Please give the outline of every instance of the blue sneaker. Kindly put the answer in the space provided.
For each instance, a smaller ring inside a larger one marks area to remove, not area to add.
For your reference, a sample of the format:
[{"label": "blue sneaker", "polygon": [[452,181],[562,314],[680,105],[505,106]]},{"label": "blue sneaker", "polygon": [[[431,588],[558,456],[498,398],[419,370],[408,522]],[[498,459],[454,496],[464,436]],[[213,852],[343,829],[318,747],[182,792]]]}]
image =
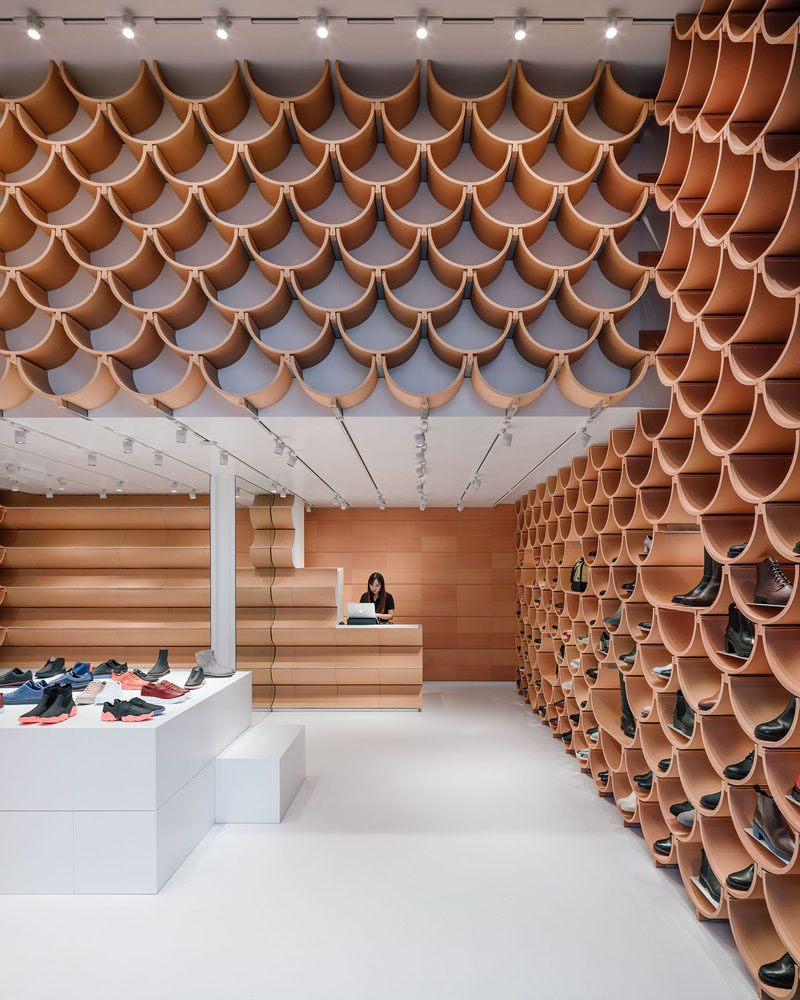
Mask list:
[{"label": "blue sneaker", "polygon": [[35,704],[39,702],[46,688],[50,686],[46,682],[32,680],[27,682],[15,690],[4,694],[4,701],[6,705],[19,704]]},{"label": "blue sneaker", "polygon": [[92,682],[91,663],[78,661],[71,670],[58,680],[60,684],[71,684],[73,689],[81,689],[86,687]]}]

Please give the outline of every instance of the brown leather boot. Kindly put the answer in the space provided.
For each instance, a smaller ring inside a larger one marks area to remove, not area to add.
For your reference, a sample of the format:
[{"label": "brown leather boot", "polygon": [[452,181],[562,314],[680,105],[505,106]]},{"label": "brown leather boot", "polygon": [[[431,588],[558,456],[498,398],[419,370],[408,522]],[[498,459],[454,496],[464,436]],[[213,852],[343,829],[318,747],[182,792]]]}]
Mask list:
[{"label": "brown leather boot", "polygon": [[785,606],[791,597],[792,585],[782,572],[780,565],[774,558],[768,557],[757,565],[757,579],[753,603],[775,606]]},{"label": "brown leather boot", "polygon": [[795,837],[778,808],[773,798],[768,794],[756,789],[757,804],[753,822],[753,831],[757,839],[768,846],[784,860],[791,860],[795,849]]}]

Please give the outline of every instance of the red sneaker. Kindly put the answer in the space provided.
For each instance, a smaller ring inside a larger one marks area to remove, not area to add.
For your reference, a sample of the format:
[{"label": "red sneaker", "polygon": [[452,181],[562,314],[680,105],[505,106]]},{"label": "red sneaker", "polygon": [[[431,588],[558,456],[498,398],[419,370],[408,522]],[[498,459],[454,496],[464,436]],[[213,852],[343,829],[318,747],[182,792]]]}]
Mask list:
[{"label": "red sneaker", "polygon": [[166,680],[163,680],[155,684],[145,684],[142,688],[140,693],[142,698],[148,699],[149,698],[165,700],[169,700],[173,702],[182,700],[190,694],[189,690]]}]

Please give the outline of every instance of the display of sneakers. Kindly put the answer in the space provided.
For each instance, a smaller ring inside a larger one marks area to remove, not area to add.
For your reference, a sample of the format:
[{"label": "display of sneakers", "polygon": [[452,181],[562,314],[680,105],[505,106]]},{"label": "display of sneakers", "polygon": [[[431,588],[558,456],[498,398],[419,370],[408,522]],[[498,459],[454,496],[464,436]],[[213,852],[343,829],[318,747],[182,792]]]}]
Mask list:
[{"label": "display of sneakers", "polygon": [[37,671],[35,676],[37,680],[48,680],[66,673],[65,660],[63,657],[49,657],[43,666]]},{"label": "display of sneakers", "polygon": [[73,667],[65,676],[74,689],[82,689],[88,686],[92,680],[91,664],[87,662],[77,661]]},{"label": "display of sneakers", "polygon": [[176,702],[185,699],[190,693],[187,689],[174,684],[168,681],[161,681],[156,684],[147,684],[142,687],[140,692],[142,697]]},{"label": "display of sneakers", "polygon": [[121,663],[113,659],[109,659],[94,667],[92,671],[94,677],[112,676],[114,674],[121,674],[126,672],[128,668],[127,663]]},{"label": "display of sneakers", "polygon": [[18,687],[27,682],[32,680],[33,676],[31,670],[22,670],[18,668],[14,668],[0,675],[0,687],[1,689]]},{"label": "display of sneakers", "polygon": [[599,727],[594,727],[587,730],[587,735],[589,739],[595,742],[599,740]]},{"label": "display of sneakers", "polygon": [[154,717],[153,709],[141,706],[145,703],[136,705],[128,701],[117,700],[112,703],[104,702],[100,721],[109,722],[137,722],[148,721]]},{"label": "display of sneakers", "polygon": [[90,705],[94,704],[99,700],[107,700],[103,697],[106,686],[106,683],[97,679],[93,679],[89,685],[79,693],[75,700],[77,705]]},{"label": "display of sneakers", "polygon": [[112,673],[112,681],[119,683],[123,691],[139,691],[147,683],[142,677],[137,677],[135,673],[128,671],[120,674]]},{"label": "display of sneakers", "polygon": [[235,669],[221,664],[216,660],[213,649],[196,651],[196,665],[202,668],[204,673],[205,677],[218,678],[233,676]]},{"label": "display of sneakers", "polygon": [[145,674],[145,679],[149,682],[156,682],[170,673],[170,667],[168,661],[168,649],[160,649],[156,661],[151,669]]},{"label": "display of sneakers", "polygon": [[587,761],[589,758],[589,749],[578,749],[575,753],[578,758],[583,761]]},{"label": "display of sneakers", "polygon": [[38,704],[45,690],[49,685],[41,681],[35,680],[30,680],[15,690],[9,691],[5,693],[5,703],[9,705],[22,704]]},{"label": "display of sneakers", "polygon": [[574,658],[569,661],[569,666],[574,669],[578,669],[580,665],[580,658]]},{"label": "display of sneakers", "polygon": [[74,716],[78,712],[74,701],[72,686],[69,682],[62,681],[47,686],[38,704],[28,712],[20,716],[19,723],[24,725],[29,724],[36,724],[49,725],[61,723]]},{"label": "display of sneakers", "polygon": [[104,682],[105,685],[102,698],[93,704],[101,704],[105,702],[112,702],[116,700],[125,700],[129,692],[125,691],[119,681],[112,678]]}]

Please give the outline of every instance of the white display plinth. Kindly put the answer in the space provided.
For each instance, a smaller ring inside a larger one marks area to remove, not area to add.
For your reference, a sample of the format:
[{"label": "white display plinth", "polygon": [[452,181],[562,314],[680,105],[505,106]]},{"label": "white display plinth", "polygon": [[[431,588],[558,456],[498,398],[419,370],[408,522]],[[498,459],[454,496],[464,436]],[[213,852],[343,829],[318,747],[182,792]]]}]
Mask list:
[{"label": "white display plinth", "polygon": [[[165,704],[165,714],[143,723],[102,723],[101,705],[79,706],[76,717],[54,726],[20,726],[17,718],[32,706],[8,706],[0,716],[0,758],[5,764],[0,785],[0,854],[14,862],[0,866],[0,893],[157,893],[214,824],[214,759],[250,726],[252,718],[251,673],[242,671],[227,679],[210,678],[185,701]],[[180,685],[189,671],[174,670],[168,679]]]},{"label": "white display plinth", "polygon": [[217,823],[279,823],[305,780],[305,727],[276,725],[266,719],[245,733],[223,752],[215,761],[215,817]]}]

